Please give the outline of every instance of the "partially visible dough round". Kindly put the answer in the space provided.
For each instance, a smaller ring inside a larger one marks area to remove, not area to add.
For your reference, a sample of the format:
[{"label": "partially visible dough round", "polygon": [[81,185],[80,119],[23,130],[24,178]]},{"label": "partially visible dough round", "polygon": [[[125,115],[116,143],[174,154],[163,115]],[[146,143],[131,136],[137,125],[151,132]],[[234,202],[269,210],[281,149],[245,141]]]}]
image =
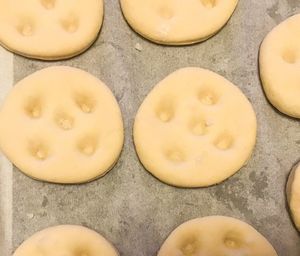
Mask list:
[{"label": "partially visible dough round", "polygon": [[287,198],[288,204],[290,208],[291,215],[294,221],[296,227],[300,232],[300,163],[298,163],[298,164],[294,166],[289,176],[286,189]]},{"label": "partially visible dough round", "polygon": [[191,44],[205,40],[217,33],[226,23],[233,13],[239,0],[162,0],[120,0],[122,10],[125,17],[130,26],[138,33],[148,39],[157,43],[172,45],[184,45]]},{"label": "partially visible dough round", "polygon": [[149,94],[142,104],[136,116],[134,127],[134,141],[138,155],[145,168],[160,180],[171,185],[183,187],[200,187],[213,185],[219,183],[228,178],[245,165],[250,157],[256,142],[256,117],[252,106],[240,89],[221,76],[211,71],[199,68],[185,68],[176,71],[159,83]]},{"label": "partially visible dough round", "polygon": [[79,54],[86,50],[95,40],[101,28],[103,19],[103,0],[30,0],[23,1],[17,0],[0,0],[0,44],[6,48],[16,53],[24,56],[38,59],[53,60],[69,58]]},{"label": "partially visible dough round", "polygon": [[69,225],[63,225],[59,226],[56,226],[45,229],[35,234],[21,244],[19,248],[14,252],[13,256],[76,256],[117,256],[119,255],[116,249],[104,237],[92,230],[81,226]]},{"label": "partially visible dough round", "polygon": [[164,243],[158,253],[158,256],[199,256],[197,255],[214,256],[220,255],[232,256],[236,255],[243,256],[277,256],[276,252],[270,243],[258,232],[252,227],[246,223],[233,218],[220,216],[211,216],[192,220],[191,220],[181,225],[173,231]]},{"label": "partially visible dough round", "polygon": [[267,97],[272,104],[281,112],[296,118],[300,118],[300,39],[300,13],[289,18],[280,24],[271,31],[264,40],[261,46],[259,62],[260,62],[260,73],[263,86]]},{"label": "partially visible dough round", "polygon": [[124,133],[121,112],[117,102],[109,88],[98,79],[86,72],[75,68],[59,66],[41,70],[25,78],[16,85],[6,99],[0,113],[0,147],[4,154],[23,172],[29,176],[39,180],[58,183],[80,183],[89,181],[102,176],[112,168],[116,162],[122,149]]}]

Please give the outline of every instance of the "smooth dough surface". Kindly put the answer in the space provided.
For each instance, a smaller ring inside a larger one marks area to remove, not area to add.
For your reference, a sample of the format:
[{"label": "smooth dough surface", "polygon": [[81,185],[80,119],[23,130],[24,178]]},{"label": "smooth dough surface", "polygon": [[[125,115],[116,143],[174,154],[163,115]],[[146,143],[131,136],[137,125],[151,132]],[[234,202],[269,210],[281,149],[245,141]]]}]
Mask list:
[{"label": "smooth dough surface", "polygon": [[61,226],[56,226],[45,229],[37,233],[21,244],[21,246],[14,252],[13,256],[117,256],[119,255],[117,251],[104,237],[92,230],[81,226],[67,225],[63,225]]},{"label": "smooth dough surface", "polygon": [[200,255],[211,256],[223,255],[230,256],[278,256],[271,244],[258,232],[252,227],[246,223],[233,218],[220,216],[211,216],[192,220],[191,220],[181,225],[173,231],[162,246],[157,256],[196,256]]},{"label": "smooth dough surface", "polygon": [[200,187],[216,184],[226,179],[235,173],[247,162],[250,157],[256,141],[256,116],[250,103],[241,91],[237,87],[221,76],[211,71],[199,68],[184,68],[173,73],[158,84],[145,99],[137,113],[134,126],[134,141],[139,158],[146,169],[163,182],[180,187]]},{"label": "smooth dough surface", "polygon": [[123,146],[123,124],[120,110],[117,102],[109,88],[98,79],[86,72],[75,68],[59,66],[41,70],[25,78],[16,85],[6,99],[0,113],[0,147],[4,154],[22,171],[29,176],[35,179],[58,183],[79,183],[89,181],[101,176],[111,169],[117,160]]},{"label": "smooth dough surface", "polygon": [[300,232],[300,163],[299,163],[295,166],[294,166],[289,176],[288,182],[287,183],[286,192],[287,196],[288,204],[290,208],[291,215],[294,221],[296,227]]},{"label": "smooth dough surface", "polygon": [[205,40],[217,33],[226,23],[233,13],[239,0],[162,0],[120,0],[122,10],[125,17],[130,26],[138,33],[148,39],[157,43],[172,45],[182,45],[191,44]]},{"label": "smooth dough surface", "polygon": [[101,28],[103,19],[103,0],[42,0],[28,0],[24,1],[16,0],[0,0],[0,44],[6,48],[14,52],[27,57],[50,60],[63,59],[77,55],[86,50],[95,40]]},{"label": "smooth dough surface", "polygon": [[273,29],[267,36],[261,45],[260,54],[260,73],[263,86],[267,97],[274,107],[283,113],[296,118],[300,118],[300,39],[300,14],[291,17],[286,20]]}]

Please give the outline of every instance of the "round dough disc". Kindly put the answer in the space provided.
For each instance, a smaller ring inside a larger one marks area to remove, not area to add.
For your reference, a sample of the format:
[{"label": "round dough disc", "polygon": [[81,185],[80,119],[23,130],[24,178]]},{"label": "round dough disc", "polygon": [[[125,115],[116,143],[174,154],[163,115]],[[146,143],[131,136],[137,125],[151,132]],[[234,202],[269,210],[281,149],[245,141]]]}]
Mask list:
[{"label": "round dough disc", "polygon": [[137,33],[154,42],[169,45],[186,45],[191,44],[205,40],[217,33],[226,23],[233,13],[239,0],[162,0],[120,0],[123,13],[128,23]]},{"label": "round dough disc", "polygon": [[173,231],[162,246],[157,256],[168,256],[172,255],[177,256],[189,256],[204,255],[206,256],[225,255],[274,256],[278,256],[271,244],[258,232],[252,227],[246,223],[233,218],[220,216],[211,216],[192,220],[191,220],[181,225]]},{"label": "round dough disc", "polygon": [[0,0],[0,44],[6,48],[16,53],[24,56],[38,59],[55,60],[69,58],[79,54],[86,50],[96,39],[102,25],[103,17],[103,0],[42,0],[28,0],[24,1],[14,0]]},{"label": "round dough disc", "polygon": [[300,69],[300,14],[298,14],[289,18],[273,29],[264,40],[261,46],[260,53],[260,73],[263,86],[267,97],[272,104],[281,112],[296,118],[300,118]]},{"label": "round dough disc", "polygon": [[24,79],[17,84],[7,98],[0,112],[0,147],[4,154],[22,171],[29,176],[39,180],[58,183],[80,183],[89,181],[101,176],[111,169],[117,160],[122,148],[124,135],[121,113],[117,102],[109,88],[95,77],[81,70],[69,67],[60,66],[44,69],[33,74]]},{"label": "round dough disc", "polygon": [[222,182],[240,169],[249,159],[253,150],[256,139],[256,116],[250,103],[241,91],[226,79],[213,72],[198,68],[185,68],[177,71],[167,77],[154,88],[144,101],[137,114],[134,126],[134,141],[138,155],[145,168],[162,181],[169,184],[182,187],[200,187],[207,186]]},{"label": "round dough disc", "polygon": [[71,256],[75,255],[82,256],[98,256],[102,255],[109,256],[117,256],[119,255],[116,249],[102,236],[94,231],[81,226],[65,225],[60,226],[56,226],[45,229],[35,234],[27,240],[14,252],[13,256],[52,256],[56,255],[63,256]]},{"label": "round dough disc", "polygon": [[300,163],[299,163],[295,166],[294,166],[289,176],[289,178],[287,184],[286,191],[288,203],[290,209],[291,215],[294,221],[296,227],[300,232]]}]

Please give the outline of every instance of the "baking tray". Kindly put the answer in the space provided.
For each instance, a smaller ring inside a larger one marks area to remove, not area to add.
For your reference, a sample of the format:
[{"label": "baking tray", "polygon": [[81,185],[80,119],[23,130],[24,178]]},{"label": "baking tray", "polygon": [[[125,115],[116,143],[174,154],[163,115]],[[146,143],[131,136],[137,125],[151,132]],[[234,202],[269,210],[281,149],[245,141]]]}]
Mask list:
[{"label": "baking tray", "polygon": [[[181,223],[190,219],[210,215],[225,215],[238,218],[251,224],[271,242],[280,256],[300,256],[300,238],[292,223],[287,210],[284,189],[289,170],[300,157],[300,122],[279,113],[268,103],[263,93],[259,79],[257,62],[259,46],[265,35],[277,24],[293,14],[300,12],[300,2],[296,0],[267,0],[263,1],[249,0],[240,0],[237,8],[232,18],[222,31],[212,38],[202,43],[186,47],[167,47],[154,44],[140,37],[129,28],[122,16],[117,0],[105,0],[105,19],[102,31],[97,41],[87,52],[71,60],[55,62],[47,62],[32,60],[17,56],[2,58],[2,72],[6,79],[1,86],[1,101],[12,81],[16,82],[39,69],[55,65],[68,65],[84,69],[104,81],[114,93],[121,107],[125,124],[125,145],[120,159],[115,167],[104,177],[88,184],[64,186],[39,182],[31,179],[16,170],[12,171],[8,162],[1,158],[0,180],[1,196],[1,256],[9,255],[25,239],[37,231],[52,225],[65,224],[80,224],[96,230],[112,242],[118,249],[121,255],[142,256],[154,256],[169,233]],[[228,180],[219,185],[207,188],[195,189],[180,189],[163,184],[144,170],[135,153],[132,138],[132,127],[135,115],[142,101],[157,82],[175,70],[187,66],[195,66],[210,69],[224,76],[238,86],[251,101],[257,114],[258,124],[257,144],[253,155],[248,165]],[[13,70],[11,79],[5,69]],[[136,50],[136,44],[140,44],[142,51]]]}]

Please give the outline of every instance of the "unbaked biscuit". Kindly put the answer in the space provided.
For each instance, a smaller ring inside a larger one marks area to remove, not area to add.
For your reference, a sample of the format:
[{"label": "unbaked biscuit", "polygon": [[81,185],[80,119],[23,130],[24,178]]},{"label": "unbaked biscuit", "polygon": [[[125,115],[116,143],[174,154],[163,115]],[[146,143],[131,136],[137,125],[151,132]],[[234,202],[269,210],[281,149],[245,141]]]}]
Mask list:
[{"label": "unbaked biscuit", "polygon": [[44,69],[33,74],[20,81],[13,89],[5,101],[0,113],[0,147],[3,152],[19,169],[32,178],[45,181],[59,183],[80,183],[89,181],[101,176],[111,169],[118,159],[123,143],[123,124],[120,109],[117,102],[112,93],[106,85],[93,76],[81,70],[69,67],[60,66]]},{"label": "unbaked biscuit", "polygon": [[273,29],[264,40],[261,46],[259,62],[260,62],[260,73],[263,86],[267,97],[274,107],[283,113],[296,118],[300,118],[300,57],[300,14],[291,17]]},{"label": "unbaked biscuit", "polygon": [[125,17],[130,26],[138,33],[148,39],[157,43],[172,45],[186,45],[191,44],[205,40],[217,33],[226,23],[229,19],[237,6],[238,0],[184,0],[186,1],[178,0],[120,0],[122,10]]},{"label": "unbaked biscuit", "polygon": [[250,103],[241,91],[226,79],[213,72],[199,68],[185,68],[177,71],[167,77],[154,88],[143,102],[136,116],[134,127],[134,141],[139,158],[146,169],[163,182],[180,187],[202,187],[219,183],[231,176],[246,164],[252,153],[256,139],[256,116]]},{"label": "unbaked biscuit", "polygon": [[92,230],[81,226],[67,225],[63,225],[61,226],[56,226],[45,229],[37,233],[21,244],[19,248],[14,252],[13,256],[76,256],[103,256],[101,255],[110,256],[117,256],[119,255],[116,249],[104,237]]},{"label": "unbaked biscuit", "polygon": [[260,256],[277,256],[276,252],[270,243],[258,232],[252,227],[246,223],[233,218],[220,216],[212,216],[191,220],[181,225],[173,231],[164,243],[158,253],[158,256],[194,256],[198,255],[213,256],[219,255]]},{"label": "unbaked biscuit", "polygon": [[288,204],[290,209],[291,215],[295,224],[296,228],[300,231],[300,163],[298,163],[298,164],[294,166],[289,176],[286,188],[286,192]]},{"label": "unbaked biscuit", "polygon": [[28,0],[24,1],[12,0],[0,0],[0,44],[6,48],[14,52],[24,56],[38,59],[53,60],[68,58],[79,54],[87,49],[95,40],[101,28],[103,19],[103,0],[42,0]]}]

